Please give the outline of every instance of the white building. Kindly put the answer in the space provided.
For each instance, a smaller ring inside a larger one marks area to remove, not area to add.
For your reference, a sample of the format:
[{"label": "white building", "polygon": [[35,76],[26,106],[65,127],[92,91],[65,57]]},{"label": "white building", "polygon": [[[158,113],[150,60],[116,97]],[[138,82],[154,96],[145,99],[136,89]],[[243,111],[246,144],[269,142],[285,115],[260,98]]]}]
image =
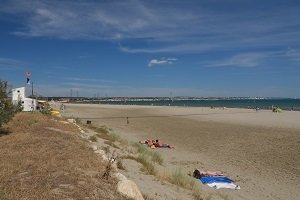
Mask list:
[{"label": "white building", "polygon": [[26,89],[25,87],[22,87],[18,88],[12,89],[12,101],[14,105],[17,105],[19,101],[20,102],[21,102],[23,107],[23,111],[32,111],[36,110],[37,105],[37,101],[35,99],[27,98],[26,95]]}]

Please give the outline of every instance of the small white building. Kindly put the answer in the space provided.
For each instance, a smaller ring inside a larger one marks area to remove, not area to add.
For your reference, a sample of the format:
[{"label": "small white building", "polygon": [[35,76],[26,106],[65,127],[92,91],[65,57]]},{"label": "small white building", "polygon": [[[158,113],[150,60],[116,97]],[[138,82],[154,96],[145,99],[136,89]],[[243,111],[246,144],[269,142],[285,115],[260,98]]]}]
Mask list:
[{"label": "small white building", "polygon": [[23,111],[35,111],[37,106],[37,101],[35,99],[27,98],[26,95],[26,89],[25,87],[22,87],[18,88],[12,89],[12,101],[14,105],[17,105],[19,101],[20,102],[21,102],[23,107]]}]

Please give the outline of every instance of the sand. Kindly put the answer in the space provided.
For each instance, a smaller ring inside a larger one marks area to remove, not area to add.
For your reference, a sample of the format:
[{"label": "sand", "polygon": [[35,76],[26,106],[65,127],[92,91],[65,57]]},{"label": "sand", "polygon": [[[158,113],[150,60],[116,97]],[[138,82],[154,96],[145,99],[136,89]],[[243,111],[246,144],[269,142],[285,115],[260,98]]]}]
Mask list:
[{"label": "sand", "polygon": [[[300,199],[300,112],[288,111],[281,113],[273,113],[269,111],[257,111],[246,109],[215,109],[196,107],[133,106],[109,105],[67,104],[64,115],[82,118],[83,123],[89,118],[95,126],[105,125],[122,137],[132,141],[137,141],[149,138],[154,139],[158,138],[167,143],[175,145],[176,149],[154,149],[163,155],[165,163],[167,169],[181,169],[186,173],[196,168],[223,171],[239,185],[241,186],[241,190],[224,190],[217,191],[233,199]],[[210,191],[215,190],[205,186],[200,188]],[[141,182],[137,183],[143,188],[148,187]],[[125,117],[129,117],[129,125]]]}]

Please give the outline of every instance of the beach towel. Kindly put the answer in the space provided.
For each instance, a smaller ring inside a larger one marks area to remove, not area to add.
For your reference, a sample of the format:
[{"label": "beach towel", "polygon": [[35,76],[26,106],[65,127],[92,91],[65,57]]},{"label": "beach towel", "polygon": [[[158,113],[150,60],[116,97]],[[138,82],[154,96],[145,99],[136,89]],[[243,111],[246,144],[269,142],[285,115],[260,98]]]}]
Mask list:
[{"label": "beach towel", "polygon": [[209,183],[205,185],[209,185],[207,186],[212,187],[216,189],[223,189],[221,188],[230,189],[240,189],[240,186],[236,185],[233,183],[228,183],[218,182],[218,183],[216,182],[214,183]]},{"label": "beach towel", "polygon": [[230,183],[235,182],[227,177],[221,176],[202,176],[200,179],[200,180],[203,184],[214,183]]}]

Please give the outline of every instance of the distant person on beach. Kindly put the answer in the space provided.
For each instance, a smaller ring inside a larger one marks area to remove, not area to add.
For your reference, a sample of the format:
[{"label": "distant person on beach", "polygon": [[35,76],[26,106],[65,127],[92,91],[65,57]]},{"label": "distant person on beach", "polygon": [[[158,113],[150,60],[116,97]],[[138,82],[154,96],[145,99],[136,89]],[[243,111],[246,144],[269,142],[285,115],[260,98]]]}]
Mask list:
[{"label": "distant person on beach", "polygon": [[149,147],[154,146],[155,141],[153,140],[148,139],[144,141],[139,141],[139,143],[143,144],[147,144]]},{"label": "distant person on beach", "polygon": [[60,109],[64,114],[65,109],[65,105],[63,104],[61,104]]},{"label": "distant person on beach", "polygon": [[163,143],[157,139],[158,140],[151,140],[149,139],[144,141],[140,141],[138,142],[142,144],[146,144],[151,148],[174,148],[174,146],[172,145],[168,145],[170,144]]},{"label": "distant person on beach", "polygon": [[154,144],[155,147],[160,148],[174,148],[174,146],[164,143],[163,143],[157,139]]},{"label": "distant person on beach", "polygon": [[194,177],[198,179],[202,177],[203,176],[224,176],[224,174],[222,172],[218,171],[202,171],[202,170],[200,171],[199,169],[195,169],[193,173],[193,177]]},{"label": "distant person on beach", "polygon": [[277,106],[273,106],[272,104],[272,112],[277,112]]}]

